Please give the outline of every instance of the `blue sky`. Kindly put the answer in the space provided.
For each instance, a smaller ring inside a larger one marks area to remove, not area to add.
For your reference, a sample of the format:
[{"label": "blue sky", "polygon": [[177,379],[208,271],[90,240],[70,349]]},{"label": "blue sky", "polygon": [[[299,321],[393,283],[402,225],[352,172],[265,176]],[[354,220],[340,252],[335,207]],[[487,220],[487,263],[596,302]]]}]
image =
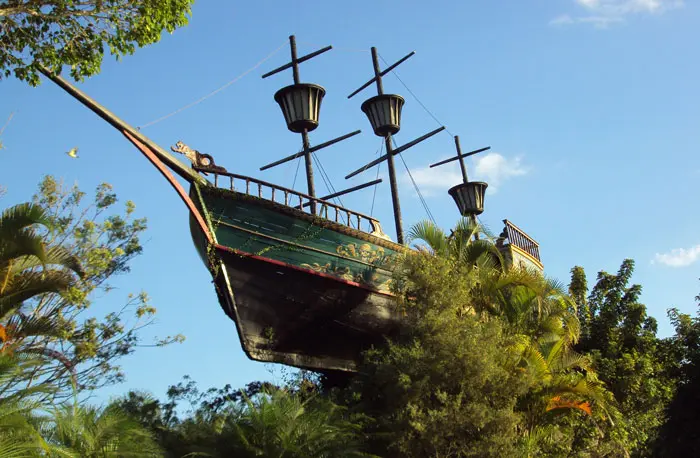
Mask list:
[{"label": "blue sky", "polygon": [[[506,217],[539,241],[546,273],[567,282],[571,266],[583,265],[592,284],[599,270],[615,271],[625,257],[637,260],[634,281],[643,285],[643,300],[660,322],[660,335],[672,333],[664,311],[673,306],[694,314],[693,298],[700,290],[700,214],[696,211],[700,170],[700,64],[697,60],[700,31],[700,3],[669,0],[582,0],[474,1],[235,2],[197,1],[190,25],[118,62],[107,56],[102,73],[79,86],[132,125],[143,126],[197,100],[245,73],[276,50],[263,64],[213,96],[141,131],[166,148],[180,140],[212,156],[228,170],[291,186],[296,162],[260,173],[258,167],[299,150],[300,137],[287,131],[272,94],[293,81],[290,71],[262,80],[259,76],[289,60],[288,36],[295,33],[301,55],[332,43],[334,50],[301,65],[301,80],[326,87],[319,128],[310,135],[316,144],[359,128],[362,134],[317,154],[337,189],[375,179],[376,168],[348,181],[342,177],[374,158],[381,140],[373,135],[359,105],[374,92],[371,87],[349,101],[346,96],[372,76],[369,46],[377,46],[381,56],[392,63],[414,49],[416,54],[396,70],[408,87],[453,134],[459,135],[464,150],[490,145],[493,149],[468,163],[471,178],[490,182],[482,221],[498,234]],[[158,396],[187,373],[204,387],[242,384],[279,375],[274,366],[249,361],[241,350],[234,325],[220,310],[208,273],[191,245],[186,209],[160,175],[120,134],[48,81],[34,89],[12,80],[0,81],[0,118],[16,113],[2,136],[0,183],[8,189],[3,206],[30,198],[43,174],[53,174],[90,191],[103,180],[112,183],[121,200],[135,200],[138,214],[149,218],[144,254],[134,262],[132,272],[114,282],[118,289],[96,304],[96,312],[105,313],[121,305],[128,292],[147,291],[158,310],[158,323],[146,332],[145,339],[183,332],[187,342],[162,349],[143,349],[123,360],[128,382],[97,393],[102,400],[133,388],[148,389]],[[403,154],[439,224],[447,228],[458,219],[456,207],[445,191],[460,180],[457,167],[427,171],[426,166],[455,153],[451,135],[442,133]],[[385,78],[385,91],[404,95],[403,129],[395,138],[400,145],[439,126],[394,76]],[[405,226],[427,217],[399,161],[402,206]],[[394,237],[388,180],[378,187],[374,213]],[[343,198],[345,205],[368,214],[372,205],[372,189]],[[77,145],[81,158],[72,159],[63,153]],[[319,194],[327,192],[320,179],[316,181]],[[301,171],[295,187],[305,189]]]}]

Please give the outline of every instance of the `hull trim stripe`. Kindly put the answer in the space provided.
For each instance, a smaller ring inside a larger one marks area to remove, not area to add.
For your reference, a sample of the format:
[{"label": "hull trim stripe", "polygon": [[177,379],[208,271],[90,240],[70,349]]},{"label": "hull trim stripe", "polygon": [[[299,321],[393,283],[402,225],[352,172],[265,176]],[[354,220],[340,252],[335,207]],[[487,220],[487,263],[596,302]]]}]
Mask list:
[{"label": "hull trim stripe", "polygon": [[244,257],[250,258],[298,271],[311,274],[339,282],[351,286],[367,290],[374,293],[390,297],[395,297],[395,295],[388,292],[384,292],[372,287],[356,282],[339,278],[334,276],[290,264],[280,261],[264,257],[225,246],[217,244],[214,244],[216,249]]}]

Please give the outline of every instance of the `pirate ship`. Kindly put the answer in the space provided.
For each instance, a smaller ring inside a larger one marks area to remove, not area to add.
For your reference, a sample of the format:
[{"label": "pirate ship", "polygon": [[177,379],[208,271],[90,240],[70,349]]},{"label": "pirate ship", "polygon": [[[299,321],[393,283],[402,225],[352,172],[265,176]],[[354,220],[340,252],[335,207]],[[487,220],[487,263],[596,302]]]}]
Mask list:
[{"label": "pirate ship", "polygon": [[[261,76],[265,78],[292,69],[293,84],[282,88],[274,95],[290,131],[301,135],[302,149],[297,153],[263,166],[261,171],[303,157],[306,171],[307,193],[302,192],[252,177],[231,172],[216,163],[211,155],[201,153],[178,141],[170,150],[184,155],[191,163],[189,168],[171,154],[61,77],[41,69],[47,77],[123,134],[160,171],[188,208],[192,239],[201,258],[211,273],[221,307],[235,323],[243,349],[250,359],[324,371],[352,371],[362,350],[398,330],[401,325],[401,315],[395,308],[391,289],[392,271],[400,254],[411,250],[405,244],[394,160],[395,156],[446,129],[441,127],[401,146],[395,146],[394,137],[400,130],[404,100],[400,95],[384,93],[382,77],[412,56],[413,52],[384,69],[380,69],[376,47],[371,49],[374,76],[347,98],[351,98],[374,84],[378,93],[360,105],[376,135],[384,138],[385,154],[345,177],[350,178],[382,163],[387,162],[396,234],[396,242],[386,234],[378,219],[333,203],[334,198],[382,182],[376,180],[322,197],[316,196],[312,155],[317,151],[359,134],[358,130],[315,146],[310,145],[309,133],[318,127],[321,104],[326,91],[320,85],[300,82],[299,64],[330,50],[330,46],[298,58],[295,37],[290,36],[291,62]],[[489,150],[489,146],[463,154],[456,136],[457,155],[430,167],[459,161],[464,181],[448,190],[462,215],[473,220],[483,212],[486,183],[468,180],[464,158]],[[504,220],[505,228],[497,243],[509,263],[542,270],[538,244],[508,220]],[[184,189],[173,173],[189,183],[189,193]]]}]

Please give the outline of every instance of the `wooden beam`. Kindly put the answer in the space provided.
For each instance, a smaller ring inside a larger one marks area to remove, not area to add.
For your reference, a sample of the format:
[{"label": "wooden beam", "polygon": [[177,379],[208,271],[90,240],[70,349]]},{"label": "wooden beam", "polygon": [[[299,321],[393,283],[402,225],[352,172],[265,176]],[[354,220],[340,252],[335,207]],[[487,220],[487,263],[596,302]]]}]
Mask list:
[{"label": "wooden beam", "polygon": [[348,99],[352,97],[366,88],[383,76],[384,76],[395,68],[402,63],[415,54],[415,51],[413,51],[392,65],[388,67],[377,75],[364,84],[358,89],[348,96]]},{"label": "wooden beam", "polygon": [[[344,140],[360,133],[361,133],[361,130],[357,130],[350,133],[320,144],[309,148],[309,152],[312,153],[319,150]],[[298,158],[304,156],[304,151],[301,151],[274,162],[266,165],[260,168],[261,172],[265,170],[284,163]]]},{"label": "wooden beam", "polygon": [[55,83],[65,91],[122,133],[128,133],[142,144],[146,146],[164,163],[176,173],[189,182],[196,182],[203,185],[209,184],[205,179],[193,170],[182,163],[169,153],[136,129],[112,113],[86,94],[59,76],[53,74],[43,67],[38,68],[44,75]]}]

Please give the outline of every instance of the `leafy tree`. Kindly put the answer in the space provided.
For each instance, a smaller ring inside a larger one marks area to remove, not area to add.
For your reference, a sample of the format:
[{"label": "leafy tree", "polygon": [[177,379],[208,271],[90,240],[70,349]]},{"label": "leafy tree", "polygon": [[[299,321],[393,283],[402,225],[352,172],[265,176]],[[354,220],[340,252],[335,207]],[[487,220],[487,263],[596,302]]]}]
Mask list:
[{"label": "leafy tree", "polygon": [[[427,248],[404,258],[395,286],[407,321],[403,334],[390,341],[386,348],[375,348],[367,353],[365,363],[346,396],[357,411],[369,416],[367,427],[375,439],[374,450],[379,452],[388,448],[393,456],[507,456],[526,455],[567,456],[572,453],[604,456],[622,451],[619,444],[604,437],[614,416],[618,416],[612,396],[598,379],[586,356],[578,354],[573,348],[579,337],[579,325],[573,300],[565,293],[561,284],[536,272],[510,267],[503,262],[491,239],[474,239],[477,228],[462,220],[449,236],[431,223],[420,223],[411,229],[412,240],[425,241]],[[574,431],[583,425],[586,435],[575,444]]]},{"label": "leafy tree", "polygon": [[0,78],[12,75],[33,85],[39,84],[38,70],[41,65],[59,74],[63,65],[69,65],[71,76],[79,81],[99,72],[103,57],[105,44],[116,58],[133,53],[137,46],[142,47],[159,41],[164,30],[171,33],[177,28],[187,24],[194,0],[80,0],[4,0],[0,7]]},{"label": "leafy tree", "polygon": [[[25,386],[46,383],[56,388],[55,395],[61,397],[73,395],[73,384],[79,390],[92,389],[122,380],[124,376],[116,362],[118,358],[134,351],[139,344],[139,331],[152,323],[155,310],[148,302],[147,294],[129,295],[126,303],[119,311],[111,312],[101,319],[94,316],[90,309],[95,296],[102,297],[111,290],[108,280],[129,271],[129,262],[143,250],[138,237],[146,228],[146,220],[133,217],[135,205],[127,201],[125,215],[112,214],[117,198],[109,184],[98,185],[92,204],[85,201],[85,194],[76,186],[67,189],[50,176],[46,176],[40,184],[38,193],[34,198],[34,204],[44,209],[50,228],[38,234],[49,248],[47,252],[66,252],[81,261],[84,277],[60,294],[41,294],[25,302],[20,312],[13,315],[6,324],[6,344],[10,344],[15,351],[46,356],[45,363],[13,380],[16,386]],[[164,345],[181,340],[181,336],[156,341],[156,345]],[[128,314],[133,314],[133,321],[127,322]]]},{"label": "leafy tree", "polygon": [[482,305],[477,308],[505,320],[516,342],[512,349],[520,356],[519,369],[526,371],[531,382],[527,393],[520,397],[516,410],[524,415],[525,450],[530,454],[543,454],[547,456],[567,456],[571,453],[613,456],[624,452],[624,445],[611,431],[620,417],[614,398],[596,374],[589,356],[576,351],[575,346],[581,336],[576,304],[570,295],[566,294],[560,282],[534,271],[512,268],[505,271],[492,270],[478,274],[478,287],[471,292]]},{"label": "leafy tree", "polygon": [[619,425],[619,433],[622,440],[628,444],[634,456],[647,456],[657,430],[664,420],[664,409],[674,392],[674,380],[668,375],[666,350],[662,341],[656,337],[657,325],[656,320],[646,315],[646,307],[638,301],[642,286],[629,284],[634,270],[634,261],[626,258],[615,275],[602,271],[598,273],[597,281],[586,300],[587,286],[583,269],[579,267],[572,268],[572,281],[570,287],[573,296],[577,299],[581,327],[585,330],[576,351],[589,354],[600,379],[605,383],[615,396],[625,421]]},{"label": "leafy tree", "polygon": [[[222,435],[222,428],[230,414],[235,414],[236,401],[241,399],[241,393],[233,390],[228,385],[222,389],[210,389],[203,393],[197,388],[196,383],[186,375],[183,381],[168,388],[167,401],[162,402],[145,392],[132,391],[113,402],[151,432],[164,450],[166,457],[178,458],[192,454],[206,454],[201,456],[216,456],[228,451],[230,456],[238,444],[228,435]],[[258,392],[252,390],[251,395]]]},{"label": "leafy tree", "polygon": [[[677,363],[672,373],[678,382],[677,390],[666,411],[667,419],[661,430],[655,446],[655,455],[661,457],[684,456],[700,456],[700,392],[698,388],[700,384],[700,310],[695,317],[686,314],[680,313],[675,307],[668,311],[668,315],[675,328],[675,335],[668,340],[673,356],[672,361]],[[700,294],[694,298],[700,306]]]},{"label": "leafy tree", "polygon": [[462,457],[514,456],[518,447],[521,418],[514,410],[518,398],[525,393],[529,384],[526,373],[514,371],[519,356],[508,350],[514,343],[500,320],[483,318],[475,314],[469,296],[476,277],[470,274],[470,267],[449,257],[419,253],[407,257],[404,264],[405,286],[400,298],[406,314],[407,325],[403,334],[388,342],[385,348],[375,348],[368,352],[355,380],[342,394],[353,410],[370,417],[365,428],[372,438],[374,452],[386,456],[445,456]]}]

